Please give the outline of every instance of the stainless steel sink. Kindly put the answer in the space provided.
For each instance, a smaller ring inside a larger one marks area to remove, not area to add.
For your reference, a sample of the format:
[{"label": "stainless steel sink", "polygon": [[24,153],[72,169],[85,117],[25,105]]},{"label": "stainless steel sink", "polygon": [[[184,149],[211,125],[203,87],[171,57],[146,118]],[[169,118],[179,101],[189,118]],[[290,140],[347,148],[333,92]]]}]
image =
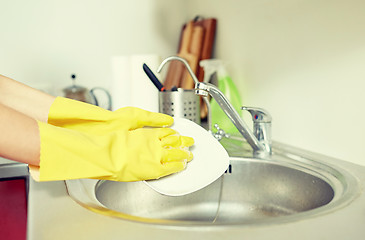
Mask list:
[{"label": "stainless steel sink", "polygon": [[158,194],[143,183],[122,183],[107,181],[99,182],[96,187],[96,198],[109,209],[135,216],[159,219],[170,219],[186,221],[221,222],[244,222],[249,220],[288,215],[317,208],[327,204],[334,198],[334,190],[327,182],[316,176],[290,167],[259,160],[251,160],[233,159],[231,165],[231,173],[227,174],[209,186],[195,193],[180,197],[169,197]]},{"label": "stainless steel sink", "polygon": [[165,225],[223,225],[256,224],[293,221],[314,216],[335,210],[344,206],[355,197],[356,189],[358,187],[356,179],[343,170],[311,159],[287,154],[274,153],[272,157],[266,160],[241,157],[232,157],[230,167],[224,175],[212,184],[194,193],[179,197],[171,197],[162,195],[151,189],[143,182],[134,182],[128,183],[85,179],[66,181],[67,188],[70,196],[81,205],[95,212],[128,220]]}]

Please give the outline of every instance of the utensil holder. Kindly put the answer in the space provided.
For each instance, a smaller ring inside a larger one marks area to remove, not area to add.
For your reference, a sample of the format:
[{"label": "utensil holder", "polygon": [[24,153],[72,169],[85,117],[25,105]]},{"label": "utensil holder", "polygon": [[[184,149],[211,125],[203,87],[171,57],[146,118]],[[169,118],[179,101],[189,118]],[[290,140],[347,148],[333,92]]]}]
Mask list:
[{"label": "utensil holder", "polygon": [[201,122],[200,115],[200,98],[195,93],[195,89],[189,90],[178,88],[177,91],[163,91],[159,92],[159,112],[162,113],[167,114],[173,117],[179,117],[186,118],[198,124],[202,123]]}]

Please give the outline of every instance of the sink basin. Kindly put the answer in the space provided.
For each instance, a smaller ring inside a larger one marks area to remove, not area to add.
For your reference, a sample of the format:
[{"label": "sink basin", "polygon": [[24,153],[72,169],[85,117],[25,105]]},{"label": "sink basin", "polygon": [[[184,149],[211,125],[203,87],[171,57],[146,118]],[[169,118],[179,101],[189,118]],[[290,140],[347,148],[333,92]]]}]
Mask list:
[{"label": "sink basin", "polygon": [[169,197],[158,194],[143,183],[123,183],[107,181],[99,182],[96,187],[96,198],[109,209],[135,216],[159,219],[169,219],[186,221],[221,222],[241,222],[256,219],[288,215],[313,209],[326,205],[334,198],[334,191],[330,184],[318,177],[292,168],[259,160],[253,161],[236,160],[231,161],[231,171],[207,187],[192,194],[180,197]]},{"label": "sink basin", "polygon": [[240,157],[230,157],[230,167],[224,175],[208,186],[194,193],[178,197],[164,196],[151,189],[143,182],[118,182],[90,179],[71,180],[66,182],[69,195],[81,205],[95,212],[127,220],[166,225],[213,225],[260,224],[264,223],[293,221],[325,213],[344,206],[356,196],[357,180],[345,171],[316,161],[296,156],[285,156],[275,153],[269,160]]}]

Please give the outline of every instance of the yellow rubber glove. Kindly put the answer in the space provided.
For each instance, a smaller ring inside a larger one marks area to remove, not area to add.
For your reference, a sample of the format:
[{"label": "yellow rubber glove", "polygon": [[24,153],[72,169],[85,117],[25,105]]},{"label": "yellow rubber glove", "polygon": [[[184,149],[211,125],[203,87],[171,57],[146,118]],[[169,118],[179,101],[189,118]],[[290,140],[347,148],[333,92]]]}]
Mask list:
[{"label": "yellow rubber glove", "polygon": [[105,134],[106,131],[113,131],[117,129],[123,129],[130,130],[140,128],[145,126],[154,127],[163,127],[170,126],[173,122],[173,118],[164,114],[151,112],[133,107],[127,107],[119,109],[113,112],[93,105],[66,98],[57,97],[50,108],[48,116],[48,123],[53,125],[85,132],[91,132],[95,134]]},{"label": "yellow rubber glove", "polygon": [[64,180],[82,178],[93,178],[120,181],[138,181],[142,180],[155,179],[183,170],[186,166],[186,162],[192,160],[192,154],[186,149],[194,143],[192,138],[180,136],[176,135],[176,131],[169,128],[140,128],[133,130],[117,130],[103,134],[96,130],[97,134],[88,132],[84,132],[63,128],[40,122],[38,122],[41,142],[40,163],[40,170],[39,181]]}]

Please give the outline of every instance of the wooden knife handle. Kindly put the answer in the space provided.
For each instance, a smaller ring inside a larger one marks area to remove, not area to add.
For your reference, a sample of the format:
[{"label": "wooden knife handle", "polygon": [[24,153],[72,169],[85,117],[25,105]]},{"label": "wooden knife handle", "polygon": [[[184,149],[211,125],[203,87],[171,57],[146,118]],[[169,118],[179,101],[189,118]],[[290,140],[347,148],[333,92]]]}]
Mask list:
[{"label": "wooden knife handle", "polygon": [[[181,62],[177,61],[172,61],[169,66],[168,71],[168,72],[165,79],[164,86],[166,90],[170,90],[173,87],[181,87],[182,82],[185,77],[185,67]],[[186,26],[183,30],[181,35],[182,35],[179,52],[177,55],[181,57],[186,59],[188,62],[188,52],[191,39],[193,30],[193,23],[191,20]]]},{"label": "wooden knife handle", "polygon": [[[190,43],[189,50],[188,54],[185,55],[191,68],[195,75],[196,75],[200,57],[203,42],[204,32],[204,28],[200,26],[194,26],[193,28],[192,35]],[[181,83],[181,87],[185,89],[193,89],[194,87],[194,82],[190,74],[187,74],[187,70],[185,70],[186,72],[186,76]]]}]

